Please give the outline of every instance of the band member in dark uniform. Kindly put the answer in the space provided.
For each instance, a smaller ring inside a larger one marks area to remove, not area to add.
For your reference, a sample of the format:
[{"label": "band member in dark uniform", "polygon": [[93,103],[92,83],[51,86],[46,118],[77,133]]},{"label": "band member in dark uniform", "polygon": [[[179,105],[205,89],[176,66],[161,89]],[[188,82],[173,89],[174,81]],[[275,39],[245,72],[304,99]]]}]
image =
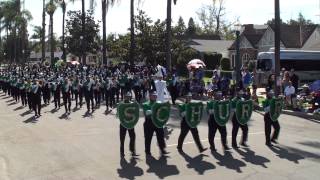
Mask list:
[{"label": "band member in dark uniform", "polygon": [[64,81],[62,85],[62,92],[63,100],[65,108],[65,113],[68,114],[66,113],[71,113],[71,88],[72,88],[68,78],[66,77],[64,80]]},{"label": "band member in dark uniform", "polygon": [[199,136],[198,129],[196,128],[192,128],[187,124],[185,116],[186,116],[186,104],[190,103],[192,98],[192,94],[190,93],[188,93],[186,97],[186,101],[184,104],[180,105],[179,106],[180,114],[182,118],[181,125],[181,129],[180,134],[178,140],[178,144],[177,148],[179,152],[183,152],[183,148],[182,150],[184,140],[187,135],[189,131],[191,131],[193,138],[200,152],[201,153],[207,150],[207,148],[204,148],[201,143]]},{"label": "band member in dark uniform", "polygon": [[79,78],[76,76],[72,83],[72,87],[73,93],[74,91],[76,105],[75,108],[78,108],[79,100],[80,98],[79,97],[80,85]]},{"label": "band member in dark uniform", "polygon": [[37,117],[41,116],[41,88],[40,84],[38,84],[36,79],[34,79],[33,82],[31,91],[32,93],[32,101],[33,109],[35,113],[35,117]]},{"label": "band member in dark uniform", "polygon": [[61,83],[60,84],[59,80],[54,81],[56,82],[52,82],[51,89],[52,92],[54,97],[54,101],[55,107],[56,109],[61,107]]},{"label": "band member in dark uniform", "polygon": [[43,100],[45,105],[49,105],[50,103],[50,90],[49,83],[45,81],[44,80],[44,85],[42,89],[43,96]]},{"label": "band member in dark uniform", "polygon": [[91,104],[92,113],[94,110],[93,93],[93,83],[89,76],[87,76],[86,81],[84,83],[84,91],[85,99],[87,106],[87,112],[90,113],[90,102]]},{"label": "band member in dark uniform", "polygon": [[[265,131],[266,145],[268,146],[272,146],[272,144],[270,143],[278,144],[277,140],[280,132],[280,125],[278,121],[273,121],[270,116],[270,102],[273,97],[274,97],[274,93],[273,90],[270,90],[267,95],[267,99],[263,102],[264,112],[265,110],[264,119],[265,127]],[[274,128],[274,132],[272,136],[271,135],[272,127]]]},{"label": "band member in dark uniform", "polygon": [[[123,157],[125,156],[124,151],[124,144],[127,131],[128,131],[130,139],[129,148],[132,154],[132,156],[137,156],[135,149],[135,141],[136,137],[134,128],[130,129],[128,129],[124,127],[120,124],[120,153],[121,157]],[[124,103],[130,103],[131,101],[132,96],[131,93],[128,92],[125,96],[124,99]],[[119,110],[116,111],[119,112]]]},{"label": "band member in dark uniform", "polygon": [[151,155],[150,146],[151,148],[151,143],[154,132],[155,132],[160,150],[163,155],[167,154],[169,153],[165,150],[166,146],[164,136],[164,128],[159,128],[154,125],[151,118],[152,112],[152,105],[156,102],[157,98],[157,94],[154,90],[153,92],[150,92],[150,101],[143,104],[143,109],[145,117],[144,127],[145,143],[145,151],[146,155]]},{"label": "band member in dark uniform", "polygon": [[210,146],[211,151],[216,151],[214,140],[217,129],[219,132],[220,133],[222,146],[224,150],[228,150],[230,149],[227,144],[227,131],[226,126],[221,126],[216,122],[214,114],[213,107],[215,102],[218,101],[222,100],[222,93],[221,91],[217,91],[214,95],[214,99],[210,100],[207,105],[207,110],[209,114],[208,125],[208,130],[209,130],[208,134],[208,138]]},{"label": "band member in dark uniform", "polygon": [[232,108],[234,112],[232,116],[232,126],[233,124],[232,133],[232,147],[236,149],[237,148],[239,148],[237,144],[237,136],[239,128],[241,128],[242,132],[242,139],[240,145],[243,146],[248,147],[248,145],[246,144],[248,137],[248,126],[247,124],[243,125],[238,122],[235,112],[237,101],[241,100],[242,97],[243,99],[244,94],[243,90],[238,90],[237,97],[233,98],[231,102],[232,106]]}]

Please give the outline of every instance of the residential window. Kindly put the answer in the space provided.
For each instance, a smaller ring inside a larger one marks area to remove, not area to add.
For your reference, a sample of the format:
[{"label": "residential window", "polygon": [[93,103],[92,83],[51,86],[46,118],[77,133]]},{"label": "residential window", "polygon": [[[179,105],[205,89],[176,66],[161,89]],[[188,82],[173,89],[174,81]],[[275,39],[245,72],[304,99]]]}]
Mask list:
[{"label": "residential window", "polygon": [[243,65],[248,64],[251,59],[250,55],[248,53],[244,53],[242,56],[242,63]]},{"label": "residential window", "polygon": [[231,67],[234,68],[235,67],[235,63],[236,55],[233,53],[231,56]]}]

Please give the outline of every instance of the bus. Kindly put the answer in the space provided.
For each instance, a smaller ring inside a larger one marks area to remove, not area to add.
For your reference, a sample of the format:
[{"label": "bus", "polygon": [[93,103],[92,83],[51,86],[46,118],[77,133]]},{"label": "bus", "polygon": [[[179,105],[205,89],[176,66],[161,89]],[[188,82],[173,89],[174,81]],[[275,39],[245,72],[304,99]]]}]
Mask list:
[{"label": "bus", "polygon": [[[320,51],[314,51],[294,50],[280,50],[280,69],[284,68],[288,71],[294,69],[296,74],[298,75],[301,82],[309,82],[320,79]],[[268,52],[261,52],[258,54],[256,66],[258,73],[261,73],[264,77],[261,83],[266,84],[268,77],[275,68],[275,54],[273,50]]]}]

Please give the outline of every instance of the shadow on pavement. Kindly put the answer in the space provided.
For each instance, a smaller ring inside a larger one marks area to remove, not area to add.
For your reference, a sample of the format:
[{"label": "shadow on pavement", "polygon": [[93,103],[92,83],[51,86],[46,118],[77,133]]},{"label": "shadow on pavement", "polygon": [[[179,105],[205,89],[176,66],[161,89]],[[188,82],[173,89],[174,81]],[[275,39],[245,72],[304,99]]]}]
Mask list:
[{"label": "shadow on pavement", "polygon": [[236,152],[240,154],[243,158],[242,159],[247,162],[252,164],[261,166],[265,168],[267,168],[266,163],[270,162],[270,160],[262,156],[256,155],[254,151],[250,150],[249,148],[245,148],[245,151],[243,151],[239,149],[235,149]]},{"label": "shadow on pavement", "polygon": [[213,151],[211,152],[214,157],[214,158],[218,160],[217,164],[221,166],[223,166],[229,169],[231,169],[237,171],[238,173],[242,173],[241,167],[245,167],[247,165],[244,162],[233,158],[231,152],[227,151],[225,151],[224,155],[219,154],[218,152]]},{"label": "shadow on pavement", "polygon": [[17,104],[17,102],[13,102],[9,104],[7,105],[10,106]]},{"label": "shadow on pavement", "polygon": [[289,161],[293,162],[297,164],[299,164],[299,160],[305,159],[304,157],[297,153],[289,152],[287,148],[282,147],[278,146],[273,146],[269,148],[271,149],[269,150],[272,150],[279,158],[283,159],[287,159]]},{"label": "shadow on pavement", "polygon": [[146,163],[149,167],[150,168],[146,171],[149,173],[154,173],[159,179],[163,179],[166,177],[174,175],[178,175],[180,173],[178,169],[177,170],[177,166],[173,165],[168,165],[167,162],[167,156],[161,156],[159,160],[156,159],[152,156],[147,156],[146,159]]},{"label": "shadow on pavement", "polygon": [[13,99],[11,99],[4,102],[8,103],[16,100]]},{"label": "shadow on pavement", "polygon": [[216,167],[212,164],[209,162],[203,160],[203,157],[207,157],[207,155],[205,155],[201,154],[195,157],[191,157],[185,153],[184,152],[180,152],[180,153],[184,159],[188,162],[187,167],[190,169],[194,169],[199,175],[203,175],[205,171],[215,169]]},{"label": "shadow on pavement", "polygon": [[307,141],[303,142],[299,142],[297,143],[305,146],[307,146],[312,147],[318,149],[320,149],[320,142],[312,141]]},{"label": "shadow on pavement", "polygon": [[24,108],[24,106],[19,106],[21,107],[18,107],[12,110],[16,111],[20,110]]},{"label": "shadow on pavement", "polygon": [[26,123],[37,123],[38,121],[39,120],[35,117],[33,116],[29,118],[26,120],[22,122]]},{"label": "shadow on pavement", "polygon": [[136,166],[137,164],[137,159],[133,157],[132,157],[129,163],[125,158],[121,158],[120,163],[121,168],[117,169],[118,174],[120,178],[126,178],[124,179],[134,180],[135,178],[136,177],[141,176],[143,175],[143,171],[140,167]]},{"label": "shadow on pavement", "polygon": [[32,113],[32,112],[33,111],[29,110],[25,112],[24,112],[21,114],[19,115],[23,117]]},{"label": "shadow on pavement", "polygon": [[282,146],[272,146],[274,147],[270,147],[270,148],[273,152],[277,154],[278,157],[282,159],[286,159],[289,161],[291,161],[297,164],[299,164],[299,160],[306,159],[304,158],[309,158],[318,162],[320,162],[320,154],[317,154],[313,153],[303,150],[296,148],[286,146],[280,147]]},{"label": "shadow on pavement", "polygon": [[3,97],[2,99],[7,99],[11,97],[9,96],[5,96],[7,97]]}]

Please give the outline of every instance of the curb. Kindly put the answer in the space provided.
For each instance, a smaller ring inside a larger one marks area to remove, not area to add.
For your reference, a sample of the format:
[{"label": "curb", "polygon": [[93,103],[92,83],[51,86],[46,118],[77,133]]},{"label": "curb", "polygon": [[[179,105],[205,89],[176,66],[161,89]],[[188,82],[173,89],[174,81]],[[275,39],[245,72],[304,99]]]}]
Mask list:
[{"label": "curb", "polygon": [[320,117],[316,116],[314,116],[314,115],[310,113],[300,112],[295,111],[283,110],[282,112],[285,114],[295,116],[302,118],[309,119],[319,120],[320,122]]}]

